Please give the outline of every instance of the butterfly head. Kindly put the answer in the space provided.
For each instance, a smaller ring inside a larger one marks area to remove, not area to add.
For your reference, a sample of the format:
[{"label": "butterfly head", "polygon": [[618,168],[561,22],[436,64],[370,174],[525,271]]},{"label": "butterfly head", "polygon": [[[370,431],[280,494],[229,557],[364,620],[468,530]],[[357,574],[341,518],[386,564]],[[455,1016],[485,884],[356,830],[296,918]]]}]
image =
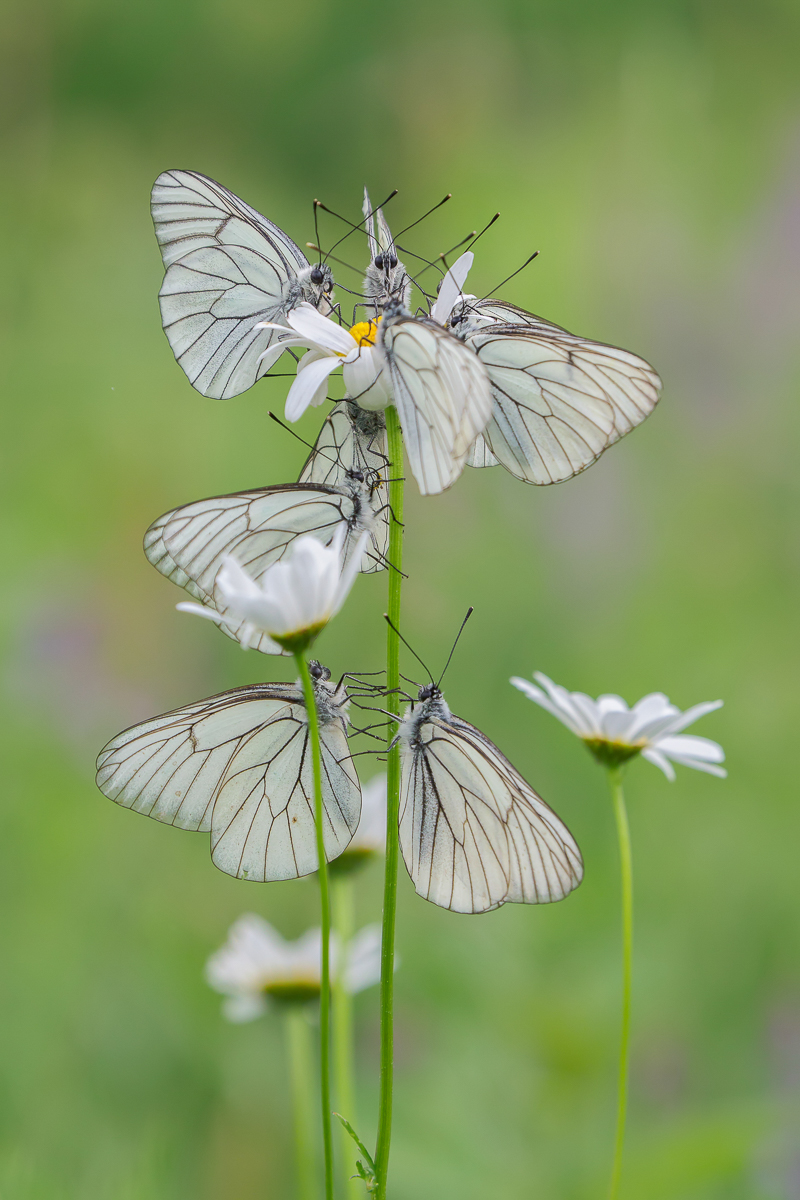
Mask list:
[{"label": "butterfly head", "polygon": [[327,682],[331,677],[331,672],[329,668],[323,665],[317,660],[310,660],[308,666],[312,680],[322,682]]},{"label": "butterfly head", "polygon": [[330,266],[323,262],[317,262],[299,273],[299,279],[303,300],[311,304],[325,315],[331,310],[334,281]]},{"label": "butterfly head", "polygon": [[365,188],[364,210],[371,262],[366,270],[363,290],[367,299],[375,304],[376,311],[381,312],[388,301],[396,298],[407,304],[410,298],[411,284],[403,264],[398,258],[396,247],[381,208],[372,211],[368,195]]},{"label": "butterfly head", "polygon": [[482,324],[472,303],[476,297],[467,295],[460,298],[454,307],[447,321],[446,326],[456,337],[463,340],[477,327]]}]

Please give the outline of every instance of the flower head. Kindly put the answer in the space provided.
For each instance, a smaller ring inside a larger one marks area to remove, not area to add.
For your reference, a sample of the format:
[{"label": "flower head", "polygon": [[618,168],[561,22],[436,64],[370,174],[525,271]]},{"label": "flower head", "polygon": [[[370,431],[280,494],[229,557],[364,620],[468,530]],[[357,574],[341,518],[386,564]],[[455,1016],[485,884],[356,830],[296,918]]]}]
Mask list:
[{"label": "flower head", "polygon": [[[305,1003],[320,996],[322,932],[317,928],[310,930],[294,942],[286,941],[268,922],[252,913],[239,918],[230,929],[226,944],[212,955],[206,966],[206,979],[210,986],[224,995],[223,1013],[229,1021],[242,1022],[254,1019],[265,1011],[269,1002]],[[331,964],[334,977],[339,969],[343,970],[343,985],[348,992],[355,993],[377,983],[380,977],[380,926],[372,925],[362,929],[348,944],[343,956],[334,938],[331,943]]]},{"label": "flower head", "polygon": [[[289,347],[307,347],[308,351],[300,361],[295,379],[287,397],[285,413],[287,420],[296,421],[310,405],[319,405],[326,399],[328,376],[341,365],[348,397],[365,409],[382,410],[392,401],[392,393],[381,350],[376,344],[377,321],[359,321],[349,331],[308,304],[302,303],[288,313],[286,319],[292,331],[267,351],[271,364],[282,350]],[[285,334],[285,327],[265,322],[256,327],[281,329]]]},{"label": "flower head", "polygon": [[355,834],[344,851],[327,866],[331,874],[348,874],[385,852],[387,825],[387,780],[385,774],[374,778],[362,787],[362,804],[360,821]]},{"label": "flower head", "polygon": [[300,536],[294,541],[290,557],[271,565],[256,582],[232,556],[226,555],[214,584],[224,613],[193,603],[178,604],[178,609],[206,617],[219,623],[235,625],[246,622],[252,632],[241,635],[243,646],[265,634],[281,647],[294,653],[307,648],[332,617],[340,610],[357,576],[367,535],[363,533],[348,563],[343,565],[342,555],[347,529],[342,523],[328,547],[311,535]]},{"label": "flower head", "polygon": [[660,769],[671,781],[675,779],[674,762],[724,778],[727,773],[720,765],[725,757],[722,747],[709,739],[680,733],[702,716],[721,707],[724,701],[703,702],[682,712],[662,693],[653,693],[642,698],[632,708],[618,695],[604,694],[594,700],[581,692],[570,692],[538,671],[534,676],[541,688],[520,677],[513,677],[510,682],[532,700],[556,717],[583,741],[598,761],[608,766],[616,766],[639,754]]}]

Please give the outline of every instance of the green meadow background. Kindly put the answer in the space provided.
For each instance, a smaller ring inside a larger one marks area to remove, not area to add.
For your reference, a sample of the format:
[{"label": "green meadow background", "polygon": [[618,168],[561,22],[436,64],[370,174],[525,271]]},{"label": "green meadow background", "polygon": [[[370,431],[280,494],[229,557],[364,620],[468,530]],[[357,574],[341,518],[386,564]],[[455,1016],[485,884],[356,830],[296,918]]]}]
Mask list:
[{"label": "green meadow background", "polygon": [[[465,918],[426,905],[401,873],[393,1200],[594,1200],[606,1193],[613,1130],[619,991],[619,919],[615,837],[604,777],[573,736],[507,685],[509,675],[541,669],[571,688],[637,697],[662,689],[681,707],[722,696],[726,706],[696,728],[726,746],[728,781],[681,769],[674,785],[643,761],[628,770],[637,900],[631,1115],[622,1196],[628,1200],[796,1200],[800,1195],[800,1013],[797,734],[797,331],[800,314],[800,8],[789,0],[494,0],[416,0],[371,6],[266,0],[8,0],[0,15],[2,113],[3,405],[2,796],[0,814],[0,1196],[5,1200],[275,1200],[293,1196],[286,1068],[280,1019],[228,1027],[202,966],[241,912],[256,911],[292,937],[317,921],[316,883],[236,883],[211,867],[206,836],[178,832],[115,807],[94,789],[93,758],[106,740],[129,723],[246,681],[287,678],[287,664],[240,650],[208,625],[175,613],[179,592],[149,567],[140,549],[143,530],[164,509],[197,497],[295,479],[305,450],[267,418],[282,407],[288,380],[265,382],[235,401],[211,402],[191,390],[162,336],[156,298],[162,271],[148,212],[149,186],[165,167],[192,167],[220,180],[303,242],[313,237],[312,198],[356,215],[365,182],[375,195],[401,189],[387,215],[397,228],[452,190],[454,200],[410,236],[412,247],[434,255],[500,210],[502,219],[477,249],[472,290],[488,290],[538,248],[541,257],[505,290],[506,297],[576,331],[634,349],[651,359],[666,380],[662,403],[650,419],[577,480],[552,488],[527,488],[500,469],[466,473],[448,494],[423,500],[409,484],[404,628],[426,660],[441,665],[467,605],[477,609],[447,676],[447,701],[495,740],[569,823],[585,852],[586,882],[566,903]],[[381,667],[386,578],[364,577],[318,649],[335,672]],[[373,1137],[377,1073],[377,990],[358,997],[359,1129]],[[379,919],[381,874],[376,864],[358,880],[358,922]],[[320,235],[329,246],[342,227],[324,217]],[[367,249],[354,237],[346,251],[361,266]],[[300,427],[313,437],[318,411]]]}]

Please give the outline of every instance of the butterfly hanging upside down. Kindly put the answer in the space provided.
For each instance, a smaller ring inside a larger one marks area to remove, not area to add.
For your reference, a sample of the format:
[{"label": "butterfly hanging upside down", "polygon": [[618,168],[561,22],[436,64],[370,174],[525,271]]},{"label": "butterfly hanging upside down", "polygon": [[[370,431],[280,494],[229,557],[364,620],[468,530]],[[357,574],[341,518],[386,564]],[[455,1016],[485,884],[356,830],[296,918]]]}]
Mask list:
[{"label": "butterfly hanging upside down", "polygon": [[405,863],[418,894],[440,906],[461,913],[487,912],[507,902],[546,903],[561,900],[579,885],[584,874],[580,849],[564,824],[482,731],[451,713],[439,687],[433,683],[419,689],[418,700],[407,707],[397,734],[401,757],[400,844]]},{"label": "butterfly hanging upside down", "polygon": [[[103,748],[97,762],[97,786],[106,796],[123,806],[184,830],[211,832],[212,861],[219,869],[235,877],[259,882],[293,879],[317,870],[311,754],[303,691],[298,683],[266,683],[237,688],[159,716],[122,732]],[[361,789],[346,740],[348,694],[343,686],[331,683],[329,669],[312,660],[310,666],[320,724],[325,853],[328,861],[340,855],[358,827],[361,805]]]}]

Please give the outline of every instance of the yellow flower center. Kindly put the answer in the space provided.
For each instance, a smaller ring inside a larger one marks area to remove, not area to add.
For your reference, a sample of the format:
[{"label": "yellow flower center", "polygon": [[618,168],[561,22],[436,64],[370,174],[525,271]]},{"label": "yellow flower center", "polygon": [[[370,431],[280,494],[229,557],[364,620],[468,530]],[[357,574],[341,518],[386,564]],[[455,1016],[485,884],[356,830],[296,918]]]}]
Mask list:
[{"label": "yellow flower center", "polygon": [[378,321],[369,320],[356,323],[350,330],[351,335],[359,346],[370,347],[374,346],[376,341]]}]

